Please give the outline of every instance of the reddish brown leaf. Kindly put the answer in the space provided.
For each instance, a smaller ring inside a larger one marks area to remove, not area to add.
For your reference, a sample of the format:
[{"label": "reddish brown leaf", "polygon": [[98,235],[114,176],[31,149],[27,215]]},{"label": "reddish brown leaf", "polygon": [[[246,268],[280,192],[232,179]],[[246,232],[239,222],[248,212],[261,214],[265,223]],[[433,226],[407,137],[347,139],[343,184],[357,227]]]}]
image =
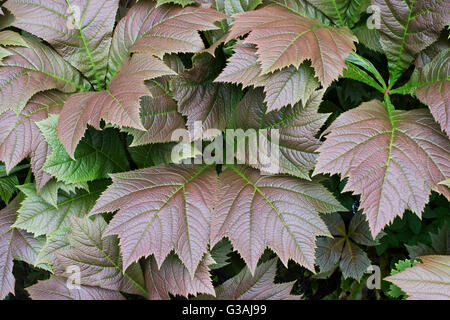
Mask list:
[{"label": "reddish brown leaf", "polygon": [[53,113],[59,113],[67,96],[57,91],[48,91],[38,94],[33,97],[18,116],[12,111],[8,111],[0,116],[0,159],[4,162],[8,172],[12,169],[25,158],[31,156],[31,164],[36,181],[36,186],[39,191],[50,179],[50,176],[42,170],[47,155],[51,153],[51,149],[45,140],[35,123],[47,118],[48,114]]},{"label": "reddish brown leaf", "polygon": [[240,253],[249,268],[251,273],[255,273],[257,262],[267,246],[273,249],[285,265],[291,259],[311,270],[314,270],[314,253],[316,236],[322,235],[326,236],[330,235],[326,226],[319,216],[318,212],[329,212],[345,210],[323,186],[316,182],[303,180],[288,176],[273,176],[261,175],[259,171],[243,166],[229,166],[220,174],[219,199],[215,207],[211,225],[211,247],[224,237],[228,237],[236,250]]},{"label": "reddish brown leaf", "polygon": [[381,101],[373,100],[340,115],[326,131],[327,139],[318,150],[320,153],[314,174],[322,173],[341,174],[342,178],[349,177],[343,192],[352,191],[361,195],[361,207],[368,218],[373,238],[397,216],[401,217],[407,208],[420,215],[428,199],[431,189],[440,192],[450,199],[450,190],[438,182],[450,177],[450,141],[440,130],[428,110],[420,109],[409,111],[396,111],[391,117]]},{"label": "reddish brown leaf", "polygon": [[258,10],[236,14],[228,40],[250,33],[244,42],[257,45],[258,60],[261,64],[263,75],[292,65],[298,68],[305,59],[311,59],[314,70],[322,85],[327,88],[342,72],[345,66],[345,59],[355,48],[353,42],[358,40],[347,27],[335,28],[327,27],[315,19],[304,17],[278,5],[273,5]]},{"label": "reddish brown leaf", "polygon": [[290,295],[294,282],[275,284],[274,282],[276,271],[277,259],[273,259],[259,265],[256,269],[253,276],[248,268],[246,267],[237,275],[216,288],[216,295],[218,300],[297,300],[301,298],[301,296]]},{"label": "reddish brown leaf", "polygon": [[30,264],[33,264],[41,245],[39,243],[32,235],[18,229],[12,227],[16,219],[16,212],[19,207],[21,199],[20,197],[16,197],[8,206],[0,211],[0,299],[4,299],[10,292],[14,292],[15,279],[12,273],[13,265],[13,259],[22,260]]},{"label": "reddish brown leaf", "polygon": [[147,266],[145,275],[147,288],[149,292],[149,300],[170,300],[169,293],[186,297],[200,293],[215,294],[210,275],[208,265],[214,263],[209,254],[206,254],[198,266],[194,275],[191,275],[182,262],[178,259],[176,255],[170,254],[159,268],[157,263],[153,256],[147,259]]},{"label": "reddish brown leaf", "polygon": [[161,165],[155,167],[123,173],[112,174],[113,183],[101,196],[93,210],[92,214],[119,210],[110,223],[104,235],[115,234],[119,235],[124,268],[140,258],[154,254],[159,267],[173,248],[189,272],[193,276],[201,259],[206,251],[209,238],[211,212],[216,200],[217,188],[217,175],[214,168],[206,166]]},{"label": "reddish brown leaf", "polygon": [[92,92],[73,94],[67,101],[62,111],[58,124],[58,136],[67,151],[69,155],[73,157],[76,147],[86,131],[87,124],[99,128],[100,120],[102,119],[109,123],[121,126],[145,130],[140,119],[140,97],[151,95],[144,81],[166,75],[176,74],[160,60],[145,54],[135,54],[129,61],[125,67],[118,73],[110,83],[106,91],[98,92]]},{"label": "reddish brown leaf", "polygon": [[58,276],[53,276],[48,280],[41,280],[36,284],[27,288],[26,289],[32,300],[126,300],[118,291],[109,290],[97,287],[82,285],[79,288],[75,287],[69,288],[68,283],[73,285],[71,281],[66,278]]},{"label": "reddish brown leaf", "polygon": [[400,287],[408,295],[408,299],[415,300],[450,300],[450,256],[439,255],[421,256],[420,259],[424,262],[384,279],[389,281]]}]

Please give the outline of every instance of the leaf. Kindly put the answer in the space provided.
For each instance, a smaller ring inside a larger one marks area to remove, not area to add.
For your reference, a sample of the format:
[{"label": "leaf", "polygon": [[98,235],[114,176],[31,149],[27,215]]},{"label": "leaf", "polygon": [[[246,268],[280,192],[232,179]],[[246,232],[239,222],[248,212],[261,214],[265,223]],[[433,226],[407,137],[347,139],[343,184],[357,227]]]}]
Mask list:
[{"label": "leaf", "polygon": [[193,276],[190,273],[180,260],[174,254],[170,254],[159,268],[154,256],[147,259],[146,266],[146,283],[149,293],[149,300],[170,300],[169,293],[186,297],[200,293],[215,294],[214,288],[211,281],[208,266],[212,261],[208,253],[201,260]]},{"label": "leaf", "polygon": [[[395,264],[395,268],[391,269],[391,275],[393,275],[397,274],[402,271],[403,271],[407,268],[418,265],[419,263],[420,262],[416,260],[412,261],[407,259],[404,260],[400,260],[396,263]],[[387,295],[394,298],[398,298],[402,296],[406,295],[399,287],[394,284],[390,284],[389,289],[387,293]]]},{"label": "leaf", "polygon": [[58,208],[58,196],[59,190],[64,191],[66,194],[75,193],[77,192],[77,189],[82,189],[89,192],[89,188],[88,184],[84,182],[82,183],[71,184],[67,185],[61,182],[56,181],[56,179],[52,179],[40,190],[39,195],[44,201],[56,208]]},{"label": "leaf", "polygon": [[98,287],[106,289],[134,294],[146,295],[147,293],[144,284],[144,280],[141,268],[138,264],[134,264],[126,269],[121,269],[122,261],[117,236],[106,236],[105,231],[108,225],[101,216],[96,216],[93,221],[89,217],[81,218],[72,215],[70,219],[71,232],[68,236],[70,248],[58,250],[55,253],[59,268],[70,274],[69,268],[78,267],[80,271],[80,284]]},{"label": "leaf", "polygon": [[368,223],[360,213],[355,214],[350,221],[347,231],[340,213],[322,214],[321,216],[334,238],[333,239],[321,237],[317,239],[316,262],[319,265],[321,274],[332,271],[339,264],[344,279],[351,278],[356,279],[359,283],[365,272],[371,263],[366,253],[356,243],[369,246],[373,246],[378,243],[371,239]]},{"label": "leaf", "polygon": [[21,260],[32,264],[35,260],[36,256],[40,249],[41,244],[30,234],[18,229],[12,227],[13,224],[16,218],[16,212],[19,206],[20,201],[20,197],[16,197],[9,205],[0,211],[0,299],[4,299],[10,292],[14,292],[15,279],[12,273],[13,267],[13,259],[17,260]]},{"label": "leaf", "polygon": [[346,26],[352,27],[357,20],[358,20],[361,9],[364,4],[364,0],[309,0],[309,2],[315,6],[335,22],[338,26]]},{"label": "leaf", "polygon": [[320,269],[320,273],[326,273],[334,270],[338,264],[341,257],[345,241],[343,238],[339,237],[337,238],[319,237],[316,242],[317,247],[315,252],[316,262]]},{"label": "leaf", "polygon": [[415,300],[448,300],[450,297],[450,256],[437,255],[421,256],[420,258],[424,263],[405,269],[404,271],[390,276],[384,279],[389,281],[400,287],[408,295],[408,299]]},{"label": "leaf", "polygon": [[44,139],[36,124],[38,122],[47,118],[51,114],[59,113],[67,96],[59,92],[53,90],[37,94],[31,99],[19,115],[11,111],[4,112],[0,118],[0,159],[5,162],[7,172],[9,172],[26,157],[30,156],[32,169],[35,177],[37,190],[40,191],[50,179],[50,175],[43,171],[43,167],[47,155],[51,153],[51,148]]},{"label": "leaf", "polygon": [[444,181],[439,182],[439,184],[444,185],[450,188],[450,178],[448,179],[447,179]]},{"label": "leaf", "polygon": [[288,105],[293,105],[300,101],[304,103],[308,100],[312,93],[319,85],[312,68],[307,63],[303,63],[298,69],[292,66],[279,70],[267,75],[262,75],[260,63],[257,61],[256,46],[242,43],[242,41],[238,41],[233,47],[235,52],[229,60],[227,65],[220,75],[216,78],[215,82],[227,82],[237,84],[241,84],[245,87],[250,86],[259,87],[263,87],[266,94],[265,101],[268,106],[267,111],[277,110]]},{"label": "leaf", "polygon": [[35,236],[46,235],[62,229],[69,225],[71,216],[83,217],[91,210],[100,194],[105,188],[104,183],[100,181],[92,185],[90,192],[84,191],[80,191],[75,194],[70,194],[63,192],[58,193],[58,199],[57,208],[45,201],[42,197],[38,195],[33,184],[26,184],[18,187],[27,197],[22,201],[14,227],[20,228],[34,234]]},{"label": "leaf", "polygon": [[255,272],[258,260],[266,247],[272,248],[286,266],[290,259],[313,271],[315,242],[316,236],[329,235],[327,228],[319,216],[318,212],[331,212],[344,209],[323,186],[316,182],[302,180],[287,176],[268,176],[262,175],[256,170],[242,166],[228,165],[226,169],[220,174],[219,199],[215,207],[211,227],[211,245],[213,246],[224,237],[228,237],[236,250],[240,253],[252,273]]},{"label": "leaf", "polygon": [[364,251],[355,244],[348,240],[345,240],[346,243],[343,249],[339,265],[343,275],[345,279],[350,277],[356,279],[359,283],[363,275],[367,269],[371,264],[369,259],[365,251]]},{"label": "leaf", "polygon": [[58,126],[58,138],[64,146],[68,154],[73,158],[75,150],[79,142],[84,135],[88,124],[98,129],[100,128],[100,120],[102,119],[109,123],[119,126],[130,127],[138,129],[145,130],[140,119],[140,97],[151,95],[144,81],[166,75],[172,75],[176,73],[173,71],[160,60],[148,55],[140,54],[135,54],[121,71],[112,80],[105,91],[97,92],[80,93],[72,95],[67,101],[61,113],[61,117]]},{"label": "leaf", "polygon": [[16,192],[16,187],[19,183],[17,176],[13,175],[15,176],[10,176],[0,177],[0,199],[7,205],[15,192]]},{"label": "leaf", "polygon": [[237,13],[242,12],[255,10],[260,4],[262,4],[263,0],[224,0],[224,10],[227,15],[231,16]]},{"label": "leaf", "polygon": [[275,72],[266,79],[264,89],[266,96],[265,102],[268,104],[267,112],[280,109],[285,106],[289,105],[293,106],[300,101],[305,104],[312,94],[319,86],[319,84],[316,79],[312,68],[307,64],[303,63],[299,68],[292,67],[292,66]]},{"label": "leaf", "polygon": [[119,210],[110,223],[105,235],[118,234],[123,257],[124,269],[140,258],[154,254],[159,267],[173,248],[186,267],[192,278],[206,250],[208,241],[212,208],[216,200],[217,188],[217,175],[214,168],[206,166],[160,165],[155,167],[123,173],[111,174],[113,184],[104,192],[91,212],[93,214]]},{"label": "leaf", "polygon": [[133,141],[131,147],[153,143],[160,143],[173,141],[172,135],[175,130],[185,128],[185,122],[182,116],[177,109],[177,104],[173,99],[169,90],[169,86],[168,79],[162,78],[150,80],[147,85],[152,95],[143,97],[141,101],[141,120],[146,131],[126,128],[122,130],[133,136]]},{"label": "leaf", "polygon": [[64,249],[69,247],[69,242],[66,236],[70,231],[70,226],[68,226],[47,235],[46,241],[36,258],[34,262],[34,266],[47,270],[54,273],[54,266],[58,265],[55,254],[56,250]]},{"label": "leaf", "polygon": [[347,55],[355,49],[353,42],[357,40],[347,28],[331,28],[324,25],[317,20],[301,16],[280,6],[271,6],[249,12],[239,13],[233,16],[237,19],[233,22],[229,38],[232,39],[250,32],[244,43],[251,43],[257,46],[258,60],[261,64],[263,75],[292,65],[298,68],[305,59],[311,59],[316,74],[323,87],[327,87],[342,73]]},{"label": "leaf", "polygon": [[8,47],[9,56],[3,59],[0,74],[0,113],[9,110],[19,113],[24,109],[28,101],[36,94],[42,91],[53,89],[57,89],[66,93],[72,93],[78,90],[86,90],[91,86],[88,82],[82,78],[81,74],[74,68],[60,57],[53,49],[31,38],[23,38],[29,47]]},{"label": "leaf", "polygon": [[310,18],[314,18],[326,25],[333,25],[332,21],[321,11],[316,8],[310,1],[306,0],[266,0],[265,2],[278,5],[290,10],[302,16]]},{"label": "leaf", "polygon": [[227,239],[225,238],[221,240],[212,248],[210,252],[211,256],[215,263],[209,266],[210,269],[213,270],[222,268],[230,264],[229,257],[233,250],[231,242]]},{"label": "leaf", "polygon": [[126,300],[118,291],[109,290],[90,286],[82,285],[78,288],[71,288],[67,285],[68,279],[58,276],[53,276],[48,280],[38,281],[38,283],[26,288],[27,292],[29,293],[32,300]]},{"label": "leaf", "polygon": [[57,138],[57,133],[58,115],[51,115],[45,120],[41,121],[37,124],[49,145],[52,147],[53,151],[47,158],[44,165],[44,171],[54,176],[57,180],[68,184],[85,182],[108,177],[108,173],[127,170],[129,166],[119,137],[114,130],[110,128],[100,132],[93,129],[88,130],[84,138],[80,143],[74,155],[74,159],[71,158]]},{"label": "leaf", "polygon": [[439,228],[437,233],[430,233],[431,239],[431,246],[426,245],[421,243],[413,246],[405,245],[408,251],[409,255],[411,259],[415,259],[420,256],[427,255],[450,255],[450,230],[447,222],[440,228]]},{"label": "leaf", "polygon": [[[211,56],[207,54],[203,54],[194,58],[193,64],[193,68],[185,71],[182,75],[173,79],[174,98],[178,101],[178,110],[185,116],[187,116],[187,126],[192,140],[212,138],[217,135],[216,130],[207,130],[212,129],[224,130],[231,119],[234,109],[239,102],[241,97],[241,90],[235,86],[230,84],[216,83],[210,82],[211,76],[214,72],[215,65]],[[196,121],[201,125],[201,130],[195,130]]]},{"label": "leaf", "polygon": [[245,87],[252,86],[257,87],[264,86],[266,77],[261,74],[261,67],[258,59],[256,46],[252,44],[247,44],[240,40],[239,39],[233,47],[234,54],[229,58],[226,66],[219,76],[215,80],[215,82],[227,82],[237,84],[241,84]]},{"label": "leaf", "polygon": [[369,28],[366,24],[362,24],[352,29],[353,34],[354,34],[358,37],[359,42],[368,48],[378,53],[382,53],[383,51],[380,41],[380,35],[379,31],[375,28]]},{"label": "leaf", "polygon": [[217,300],[298,300],[302,296],[294,296],[290,294],[293,286],[293,282],[279,284],[275,284],[274,280],[276,273],[276,269],[277,259],[273,259],[258,266],[252,276],[251,271],[246,267],[237,275],[216,288],[215,287]]},{"label": "leaf", "polygon": [[430,191],[435,190],[450,198],[450,191],[437,183],[450,176],[449,156],[450,144],[448,139],[440,130],[427,110],[421,109],[406,111],[396,110],[390,115],[383,104],[375,99],[340,115],[325,132],[327,139],[318,149],[320,155],[313,175],[321,173],[341,174],[342,178],[349,177],[343,192],[352,191],[357,194],[361,194],[361,207],[368,218],[373,238],[397,216],[401,217],[407,208],[419,215],[428,201]]},{"label": "leaf", "polygon": [[113,28],[118,7],[118,0],[100,0],[92,1],[74,0],[70,1],[62,0],[49,1],[41,0],[33,0],[24,2],[19,0],[9,0],[3,6],[11,11],[16,18],[13,25],[39,37],[51,44],[61,56],[84,74],[93,83],[95,88],[99,89],[103,87],[107,66],[107,59],[111,42]]},{"label": "leaf", "polygon": [[392,87],[402,74],[414,60],[416,54],[431,44],[438,39],[440,31],[448,22],[450,18],[450,6],[448,2],[439,0],[435,1],[419,0],[414,1],[396,0],[373,0],[371,3],[379,8],[381,16],[380,40],[383,49],[387,55],[390,75],[390,83]]},{"label": "leaf", "polygon": [[28,45],[21,35],[13,31],[7,30],[0,32],[0,45],[5,46],[19,46],[28,47]]},{"label": "leaf", "polygon": [[[255,150],[251,148],[244,154],[246,163],[258,169],[264,169],[268,166],[278,169],[282,173],[286,173],[309,180],[309,171],[313,169],[318,155],[315,151],[321,143],[315,136],[330,114],[319,114],[318,109],[322,99],[323,91],[314,92],[305,105],[297,104],[292,107],[287,107],[279,111],[267,112],[267,107],[264,103],[264,94],[261,89],[250,89],[236,108],[234,118],[234,128],[246,130],[248,140],[258,140],[258,154],[254,154]],[[238,140],[238,145],[245,143],[245,135]],[[278,142],[276,141],[275,134],[279,135]],[[239,154],[236,155],[239,161]],[[273,154],[278,149],[278,153]]]},{"label": "leaf", "polygon": [[189,52],[196,52],[202,50],[204,46],[198,31],[214,30],[219,28],[213,23],[227,16],[213,9],[197,7],[189,7],[183,8],[171,5],[163,5],[159,6],[153,1],[140,1],[140,2],[132,7],[127,14],[118,24],[115,30],[112,43],[109,62],[110,78],[120,69],[120,66],[130,52],[145,52],[156,56],[161,57],[166,53]]},{"label": "leaf", "polygon": [[450,48],[442,51],[429,63],[420,69],[416,69],[407,84],[399,88],[394,90],[394,92],[405,93],[415,93],[419,100],[430,107],[431,112],[433,116],[440,125],[443,131],[450,135],[450,52]]},{"label": "leaf", "polygon": [[376,239],[372,238],[368,222],[365,217],[362,213],[359,212],[352,216],[348,229],[348,236],[355,242],[361,245],[370,246],[374,246],[379,245],[378,240],[385,235],[384,231],[379,233]]}]

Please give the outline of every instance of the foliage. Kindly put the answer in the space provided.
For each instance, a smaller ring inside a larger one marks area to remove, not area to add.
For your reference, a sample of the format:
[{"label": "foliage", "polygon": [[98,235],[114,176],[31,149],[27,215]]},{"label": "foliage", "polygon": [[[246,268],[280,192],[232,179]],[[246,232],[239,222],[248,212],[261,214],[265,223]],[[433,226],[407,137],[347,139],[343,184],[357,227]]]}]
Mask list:
[{"label": "foliage", "polygon": [[[450,124],[450,47],[448,41],[449,1],[430,0],[218,0],[101,0],[97,1],[65,0],[0,1],[0,284],[0,299],[24,298],[43,299],[192,299],[369,299],[396,298],[406,294],[410,299],[450,298],[449,234]],[[371,264],[380,266],[383,278],[393,270],[379,291],[366,288]],[[79,273],[79,290],[67,284],[74,271]],[[408,256],[423,263],[409,263]]]}]

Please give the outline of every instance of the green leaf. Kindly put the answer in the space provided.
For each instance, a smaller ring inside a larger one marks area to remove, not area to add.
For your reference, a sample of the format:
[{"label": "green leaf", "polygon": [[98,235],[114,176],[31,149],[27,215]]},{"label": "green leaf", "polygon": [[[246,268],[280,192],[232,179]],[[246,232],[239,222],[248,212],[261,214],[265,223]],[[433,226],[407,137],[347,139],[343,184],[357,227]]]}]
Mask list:
[{"label": "green leaf", "polygon": [[450,17],[450,11],[447,1],[437,0],[432,1],[422,0],[407,1],[405,0],[372,0],[372,5],[377,6],[380,12],[381,24],[379,29],[382,47],[387,56],[390,76],[389,86],[391,89],[403,73],[415,59],[416,54],[430,45],[437,40],[443,27],[448,24]]},{"label": "green leaf", "polygon": [[62,191],[58,193],[58,199],[57,208],[50,204],[37,194],[34,184],[28,184],[18,187],[26,196],[18,212],[18,216],[14,226],[35,234],[35,236],[52,233],[56,231],[64,228],[69,225],[69,220],[71,216],[83,217],[91,210],[100,194],[106,187],[104,181],[97,181],[90,186],[90,192],[82,190],[74,194],[69,194]]},{"label": "green leaf", "polygon": [[1,200],[7,204],[9,203],[9,201],[16,190],[16,185],[20,184],[19,183],[17,176],[13,175],[12,176],[0,177],[0,196]]},{"label": "green leaf", "polygon": [[70,225],[65,227],[57,230],[47,235],[45,244],[39,252],[35,261],[34,262],[34,266],[44,269],[50,272],[54,273],[55,266],[57,266],[57,263],[55,253],[57,250],[64,249],[69,247],[69,242],[66,236],[70,231]]},{"label": "green leaf", "polygon": [[44,165],[44,171],[52,175],[59,181],[69,184],[85,182],[108,177],[108,173],[120,171],[126,171],[129,167],[123,146],[119,136],[115,130],[111,128],[100,131],[89,128],[84,137],[80,142],[75,152],[74,159],[71,158],[57,138],[57,123],[60,115],[50,115],[48,119],[38,122],[37,124],[49,145],[52,147],[53,151],[48,157]]},{"label": "green leaf", "polygon": [[347,26],[352,27],[359,18],[360,13],[365,1],[363,0],[307,0],[315,6],[333,20],[333,22],[339,26]]},{"label": "green leaf", "polygon": [[254,10],[257,7],[264,1],[261,0],[224,0],[224,10],[227,15],[231,16],[237,13]]},{"label": "green leaf", "polygon": [[224,238],[216,244],[212,250],[210,251],[212,259],[216,262],[208,267],[212,270],[217,269],[219,269],[230,264],[229,257],[233,250],[233,248],[231,243],[228,239]]},{"label": "green leaf", "polygon": [[420,101],[429,106],[430,109],[433,116],[440,125],[443,131],[450,135],[450,49],[446,49],[437,54],[430,63],[427,64],[422,68],[415,70],[410,79],[405,85],[396,89],[392,90],[392,93],[411,94],[415,94]]}]

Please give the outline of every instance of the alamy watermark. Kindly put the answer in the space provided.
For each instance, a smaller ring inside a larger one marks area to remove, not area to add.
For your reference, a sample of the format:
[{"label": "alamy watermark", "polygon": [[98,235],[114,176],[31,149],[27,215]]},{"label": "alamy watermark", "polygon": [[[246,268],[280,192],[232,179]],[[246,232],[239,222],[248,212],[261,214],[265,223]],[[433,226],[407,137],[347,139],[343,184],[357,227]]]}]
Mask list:
[{"label": "alamy watermark", "polygon": [[[180,142],[172,149],[171,159],[173,163],[194,164],[247,164],[260,169],[263,174],[276,174],[281,172],[280,167],[280,149],[279,145],[280,137],[279,129],[265,129],[261,130],[251,129],[226,129],[224,133],[218,129],[211,129],[203,130],[201,121],[195,122],[191,132],[185,129],[177,129],[172,134],[171,140]],[[203,144],[206,141],[211,141],[205,148]],[[194,153],[197,157],[191,157]],[[190,141],[194,141],[192,146]]]}]

